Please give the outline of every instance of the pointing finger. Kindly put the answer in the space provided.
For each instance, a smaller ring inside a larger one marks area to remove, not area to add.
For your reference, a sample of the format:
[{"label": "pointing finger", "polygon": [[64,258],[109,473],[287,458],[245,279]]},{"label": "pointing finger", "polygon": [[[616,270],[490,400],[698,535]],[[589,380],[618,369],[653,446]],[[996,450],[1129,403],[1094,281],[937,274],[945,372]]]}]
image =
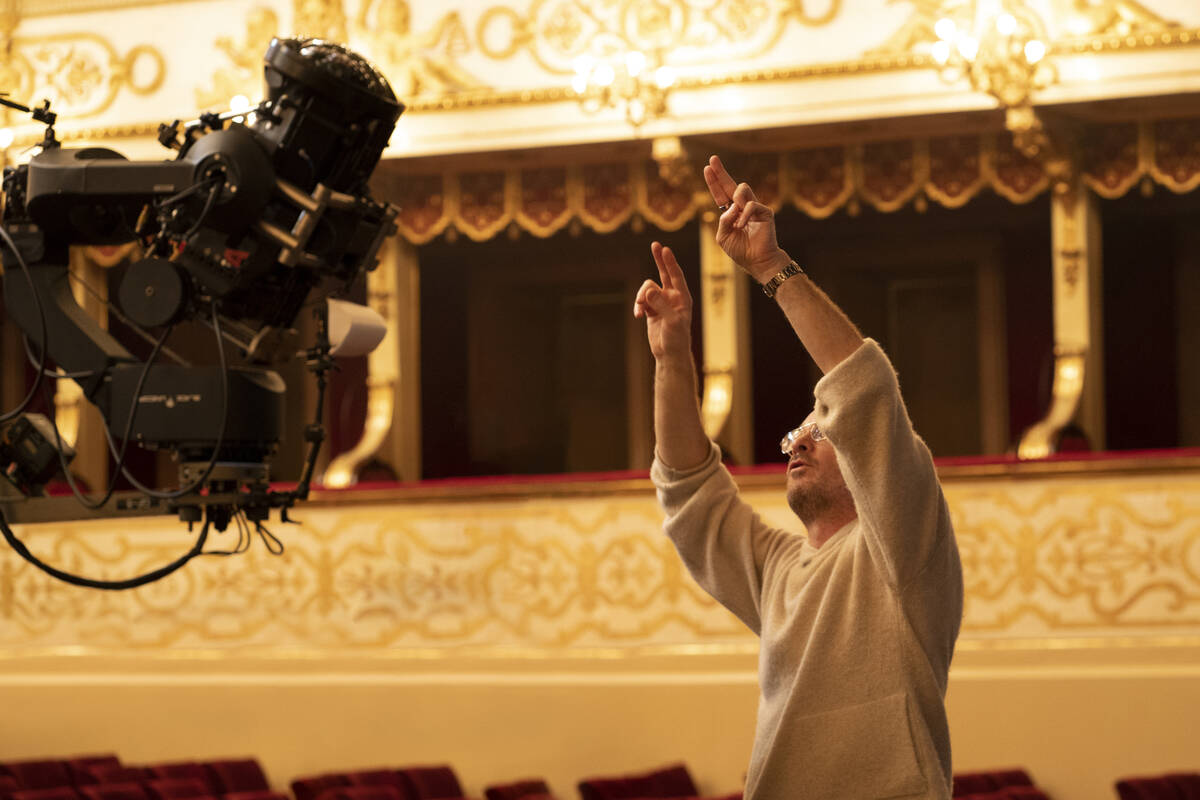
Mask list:
[{"label": "pointing finger", "polygon": [[[734,200],[734,193],[737,185],[726,169],[719,156],[713,155],[704,171],[706,180],[719,206]],[[720,195],[716,194],[719,189]]]},{"label": "pointing finger", "polygon": [[[688,292],[686,280],[682,270],[672,250],[668,247],[663,247],[661,251],[663,268],[665,268],[665,274],[671,279],[671,286],[685,294],[689,293]],[[664,282],[664,289],[667,288]]]},{"label": "pointing finger", "polygon": [[659,272],[660,280],[663,289],[670,289],[675,287],[672,281],[672,276],[665,263],[664,251],[669,252],[669,248],[665,248],[660,242],[656,241],[651,243],[651,251]]}]

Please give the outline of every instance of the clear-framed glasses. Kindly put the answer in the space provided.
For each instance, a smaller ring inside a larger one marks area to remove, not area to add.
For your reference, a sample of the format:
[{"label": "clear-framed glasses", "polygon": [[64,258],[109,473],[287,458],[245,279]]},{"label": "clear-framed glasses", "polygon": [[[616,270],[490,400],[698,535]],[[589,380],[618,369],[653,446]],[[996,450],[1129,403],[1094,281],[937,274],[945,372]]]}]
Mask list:
[{"label": "clear-framed glasses", "polygon": [[781,441],[780,446],[783,455],[790,457],[795,446],[798,441],[807,435],[811,437],[812,441],[817,442],[824,440],[826,438],[824,434],[815,422],[800,426],[786,433]]}]

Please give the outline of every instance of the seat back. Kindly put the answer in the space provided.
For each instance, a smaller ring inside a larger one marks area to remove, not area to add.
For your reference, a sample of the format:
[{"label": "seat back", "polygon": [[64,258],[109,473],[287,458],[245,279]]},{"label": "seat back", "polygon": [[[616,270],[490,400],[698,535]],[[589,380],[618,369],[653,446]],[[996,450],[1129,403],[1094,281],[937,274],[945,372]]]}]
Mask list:
[{"label": "seat back", "polygon": [[349,785],[349,781],[346,775],[340,774],[327,774],[299,778],[292,781],[291,786],[292,793],[296,800],[316,800],[324,792],[329,789]]},{"label": "seat back", "polygon": [[437,800],[441,798],[459,798],[463,796],[461,786],[452,768],[446,764],[436,766],[410,767],[398,770],[413,800]]},{"label": "seat back", "polygon": [[28,790],[54,788],[74,785],[73,777],[66,763],[60,760],[42,759],[13,762],[9,762],[7,766],[10,773],[16,780],[21,789]]},{"label": "seat back", "polygon": [[534,796],[545,796],[550,795],[549,786],[542,779],[529,779],[506,784],[487,786],[485,790],[485,800],[520,800]]},{"label": "seat back", "polygon": [[697,790],[685,765],[676,764],[646,773],[621,776],[590,778],[579,782],[578,787],[583,800],[630,800],[634,798],[650,798],[693,797],[697,795]]},{"label": "seat back", "polygon": [[92,784],[79,787],[80,792],[86,800],[151,800],[141,784],[134,782],[122,782],[124,783],[100,784]]},{"label": "seat back", "polygon": [[212,776],[214,787],[222,794],[256,791],[269,791],[270,788],[262,768],[254,758],[209,761],[202,764]]},{"label": "seat back", "polygon": [[1200,800],[1200,773],[1172,773],[1164,776],[1170,781],[1186,800]]},{"label": "seat back", "polygon": [[1120,780],[1115,784],[1120,800],[1183,800],[1183,795],[1173,782],[1163,777],[1139,777]]}]

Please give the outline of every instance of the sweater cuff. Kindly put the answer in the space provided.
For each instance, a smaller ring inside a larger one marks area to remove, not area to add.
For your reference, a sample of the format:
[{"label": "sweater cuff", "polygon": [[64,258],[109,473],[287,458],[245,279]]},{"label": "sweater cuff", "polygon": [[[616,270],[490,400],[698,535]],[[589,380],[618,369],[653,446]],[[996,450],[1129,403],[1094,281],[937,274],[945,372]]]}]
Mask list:
[{"label": "sweater cuff", "polygon": [[857,396],[886,391],[889,386],[895,386],[896,380],[894,368],[878,344],[873,339],[865,338],[861,346],[819,380],[814,389],[815,404],[814,409],[819,424],[823,422],[829,425],[831,415],[845,407]]},{"label": "sweater cuff", "polygon": [[712,472],[721,461],[721,452],[716,442],[711,442],[709,455],[700,465],[684,470],[677,470],[663,462],[656,449],[653,463],[651,469],[650,476],[655,486],[661,490],[691,489],[702,484],[707,475]]}]

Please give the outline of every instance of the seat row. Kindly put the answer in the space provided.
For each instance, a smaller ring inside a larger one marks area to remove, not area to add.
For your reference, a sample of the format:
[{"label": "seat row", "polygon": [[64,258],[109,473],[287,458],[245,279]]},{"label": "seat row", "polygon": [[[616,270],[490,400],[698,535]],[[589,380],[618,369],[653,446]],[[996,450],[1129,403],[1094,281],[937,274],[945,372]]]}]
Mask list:
[{"label": "seat row", "polygon": [[[206,795],[218,797],[243,792],[266,791],[270,788],[261,766],[252,758],[205,761],[178,761],[142,766],[124,765],[116,755],[94,755],[63,759],[35,759],[0,763],[0,780],[9,792],[74,787],[80,790],[100,785],[133,784],[148,788],[151,783],[174,780],[196,781]],[[164,800],[197,796],[174,794]],[[170,787],[160,783],[163,791],[171,791]],[[152,791],[151,797],[160,797]]]},{"label": "seat row", "polygon": [[[463,792],[453,769],[445,765],[433,767],[413,767],[324,774],[300,778],[292,782],[291,787],[296,800],[462,800]],[[678,800],[702,800],[689,772],[684,764],[676,764],[641,774],[588,778],[580,781],[578,787],[583,800],[649,800],[653,798],[674,798]],[[485,789],[486,800],[555,800],[546,782],[538,777],[508,783],[488,785]],[[739,792],[710,800],[742,800]]]},{"label": "seat row", "polygon": [[1200,800],[1200,773],[1184,773],[1180,772],[1151,777],[1130,777],[1117,782],[1116,786],[1120,800]]},{"label": "seat row", "polygon": [[[292,800],[286,794],[271,791],[265,774],[255,758],[168,762],[141,766],[123,765],[117,756],[105,754],[62,759],[34,759],[0,763],[0,800]],[[337,772],[299,778],[290,783],[295,800],[467,800],[455,771],[448,764]],[[702,798],[685,764],[680,763],[641,773],[585,778],[577,784],[582,800],[742,800],[740,791],[717,798]],[[953,796],[956,800],[1051,800],[1024,769],[967,772],[954,775]],[[1115,784],[1120,800],[1200,800],[1200,773],[1175,772],[1163,776],[1124,778]],[[485,787],[486,800],[556,800],[545,781],[537,777]]]}]

